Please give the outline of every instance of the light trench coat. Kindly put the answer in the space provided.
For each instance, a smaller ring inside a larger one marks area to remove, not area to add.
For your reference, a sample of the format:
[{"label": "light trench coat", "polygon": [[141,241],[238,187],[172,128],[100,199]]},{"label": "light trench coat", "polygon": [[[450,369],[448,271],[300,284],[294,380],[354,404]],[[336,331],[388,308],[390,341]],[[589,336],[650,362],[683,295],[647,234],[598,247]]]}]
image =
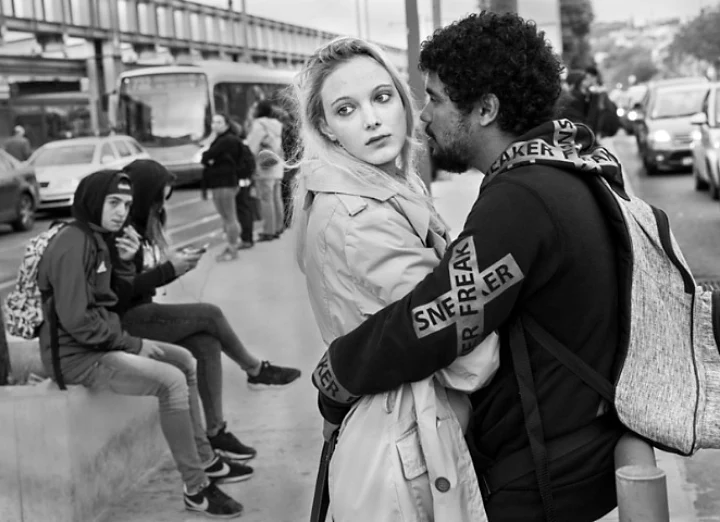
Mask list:
[{"label": "light trench coat", "polygon": [[[468,355],[456,359],[451,366],[422,381],[404,385],[391,392],[360,398],[343,422],[329,472],[330,509],[328,519],[337,522],[482,522],[487,520],[473,465],[463,434],[470,412],[469,393],[489,382],[499,365],[499,340],[494,333]],[[328,345],[337,337],[350,332],[376,311],[404,296],[438,264],[449,242],[448,233],[438,234],[430,228],[431,212],[424,204],[414,202],[386,187],[364,185],[339,169],[322,167],[305,179],[307,191],[305,222],[299,223],[299,262],[306,276],[311,304],[324,341]]]}]

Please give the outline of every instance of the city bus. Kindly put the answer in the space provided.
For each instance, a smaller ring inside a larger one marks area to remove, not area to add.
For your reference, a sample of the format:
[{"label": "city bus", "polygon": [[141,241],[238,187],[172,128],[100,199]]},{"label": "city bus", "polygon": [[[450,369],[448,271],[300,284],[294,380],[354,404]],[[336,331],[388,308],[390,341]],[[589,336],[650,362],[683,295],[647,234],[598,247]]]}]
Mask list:
[{"label": "city bus", "polygon": [[201,150],[209,144],[211,117],[216,112],[228,114],[235,124],[246,125],[255,103],[263,99],[280,100],[279,94],[292,82],[296,72],[291,70],[270,69],[256,64],[225,61],[204,61],[188,65],[151,66],[127,71],[119,75],[116,91],[110,102],[110,112],[116,119],[110,122],[115,132],[131,136],[141,144],[152,157],[164,165],[177,176],[177,185],[195,183],[201,179],[202,167],[199,162]]}]

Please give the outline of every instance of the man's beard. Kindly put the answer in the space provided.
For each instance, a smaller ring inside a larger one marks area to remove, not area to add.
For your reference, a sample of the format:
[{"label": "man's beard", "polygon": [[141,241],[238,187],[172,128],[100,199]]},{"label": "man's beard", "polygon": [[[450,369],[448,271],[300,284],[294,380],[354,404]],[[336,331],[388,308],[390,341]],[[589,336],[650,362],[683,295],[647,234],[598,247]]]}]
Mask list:
[{"label": "man's beard", "polygon": [[435,142],[434,146],[430,145],[430,149],[433,166],[437,169],[446,171],[452,173],[461,173],[466,172],[469,168],[469,163],[460,153],[456,148],[451,148],[450,150],[444,149]]}]

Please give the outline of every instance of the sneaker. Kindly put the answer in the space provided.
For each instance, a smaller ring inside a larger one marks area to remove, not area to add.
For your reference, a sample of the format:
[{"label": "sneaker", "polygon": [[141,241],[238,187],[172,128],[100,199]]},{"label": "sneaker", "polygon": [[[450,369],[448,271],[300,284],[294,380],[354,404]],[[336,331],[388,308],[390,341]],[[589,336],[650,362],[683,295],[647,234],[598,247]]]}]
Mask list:
[{"label": "sneaker", "polygon": [[238,258],[238,253],[237,249],[229,247],[215,257],[217,262],[225,262],[232,261]]},{"label": "sneaker", "polygon": [[249,249],[254,247],[254,243],[250,242],[241,242],[238,246],[238,250],[242,250]]},{"label": "sneaker", "polygon": [[227,431],[224,427],[217,435],[208,438],[212,447],[216,453],[228,459],[244,461],[249,460],[255,457],[257,453],[255,449],[246,445],[239,441],[235,435]]},{"label": "sneaker", "polygon": [[227,519],[240,517],[243,512],[243,506],[220,490],[215,484],[212,483],[195,495],[189,495],[184,487],[184,502],[186,510],[196,512],[202,513],[209,517]]},{"label": "sneaker", "polygon": [[260,233],[257,240],[259,242],[265,242],[274,240],[278,238],[278,236],[271,234]]},{"label": "sneaker", "polygon": [[253,468],[244,464],[225,459],[218,456],[213,463],[205,468],[205,473],[211,481],[216,484],[224,484],[240,482],[250,479],[254,473]]},{"label": "sneaker", "polygon": [[271,387],[278,387],[287,385],[298,379],[301,375],[301,371],[294,368],[288,368],[272,365],[267,361],[263,361],[261,365],[261,370],[257,376],[253,376],[249,374],[247,380],[249,389],[263,389]]}]

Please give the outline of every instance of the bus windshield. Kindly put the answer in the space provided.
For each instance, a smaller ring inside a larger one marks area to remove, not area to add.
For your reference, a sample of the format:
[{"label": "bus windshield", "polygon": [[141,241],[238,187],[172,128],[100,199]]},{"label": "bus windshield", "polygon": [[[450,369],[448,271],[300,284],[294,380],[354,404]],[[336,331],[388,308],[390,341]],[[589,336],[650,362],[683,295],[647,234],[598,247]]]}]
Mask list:
[{"label": "bus windshield", "polygon": [[121,81],[118,114],[119,130],[133,137],[144,146],[156,146],[179,145],[201,140],[209,134],[210,106],[208,83],[204,73],[184,73],[152,74],[127,77]]}]

